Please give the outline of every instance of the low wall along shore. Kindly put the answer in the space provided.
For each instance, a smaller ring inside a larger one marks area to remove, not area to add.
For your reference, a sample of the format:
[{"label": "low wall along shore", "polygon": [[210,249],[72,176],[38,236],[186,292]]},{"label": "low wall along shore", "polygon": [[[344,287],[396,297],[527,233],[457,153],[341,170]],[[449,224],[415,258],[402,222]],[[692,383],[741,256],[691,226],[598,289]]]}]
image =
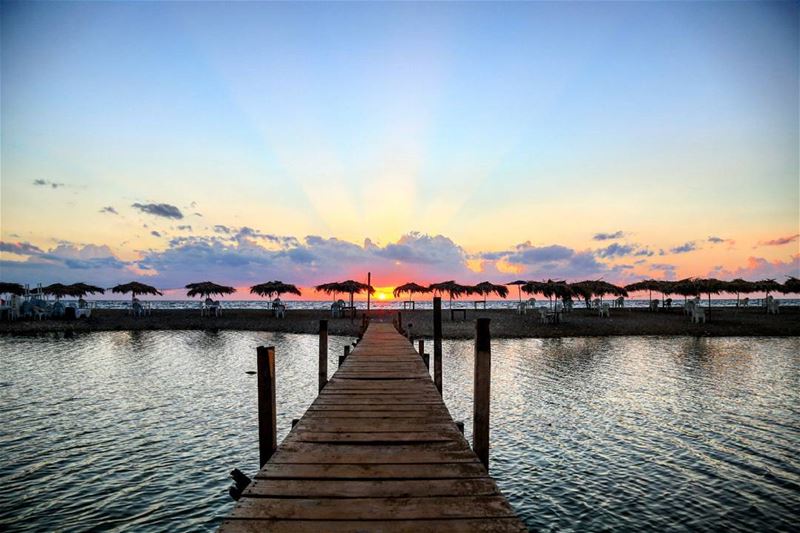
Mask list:
[{"label": "low wall along shore", "polygon": [[[560,324],[540,324],[537,314],[519,315],[513,310],[468,310],[466,321],[451,321],[448,309],[443,309],[443,338],[472,338],[474,334],[474,320],[479,317],[491,318],[492,336],[496,338],[634,335],[743,336],[800,336],[800,307],[782,307],[779,315],[769,315],[761,308],[736,309],[732,308],[712,308],[708,313],[708,323],[694,324],[679,310],[653,312],[643,309],[612,309],[610,318],[603,318],[584,308],[568,313]],[[328,312],[317,310],[293,310],[289,308],[284,319],[273,319],[268,310],[225,309],[222,317],[201,317],[198,310],[155,310],[151,316],[134,318],[122,310],[94,310],[91,318],[76,320],[56,320],[0,322],[0,333],[23,334],[127,330],[246,330],[317,334],[320,318],[329,318],[329,334],[356,336],[360,325],[360,314],[354,322],[347,318],[330,319]],[[432,337],[432,310],[402,311],[403,325],[413,324],[412,332],[415,337]],[[374,320],[391,320],[397,316],[398,311],[381,310],[369,313]]]}]

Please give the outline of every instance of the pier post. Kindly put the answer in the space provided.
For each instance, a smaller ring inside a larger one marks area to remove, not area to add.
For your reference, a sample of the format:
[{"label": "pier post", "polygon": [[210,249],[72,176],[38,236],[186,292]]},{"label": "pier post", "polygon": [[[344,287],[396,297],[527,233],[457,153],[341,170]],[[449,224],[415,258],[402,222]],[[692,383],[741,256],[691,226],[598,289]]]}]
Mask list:
[{"label": "pier post", "polygon": [[424,354],[424,339],[419,339],[418,342],[418,351],[420,355]]},{"label": "pier post", "polygon": [[398,330],[401,334],[401,336],[404,332],[402,321],[402,313],[398,310],[397,317],[397,326]]},{"label": "pier post", "polygon": [[433,326],[433,340],[434,348],[433,352],[434,366],[434,383],[440,394],[442,393],[442,320],[441,297],[433,297],[433,317],[434,321]]},{"label": "pier post", "polygon": [[413,327],[413,323],[409,322],[407,328],[407,338],[412,345],[413,345],[413,333],[412,335]]},{"label": "pier post", "polygon": [[476,330],[474,354],[474,390],[473,413],[473,450],[484,465],[488,472],[489,462],[489,435],[491,364],[491,349],[490,318],[478,318],[476,322]]},{"label": "pier post", "polygon": [[258,346],[257,351],[257,378],[258,400],[259,446],[259,457],[260,467],[264,466],[269,460],[277,447],[276,402],[275,379],[275,347]]},{"label": "pier post", "polygon": [[350,347],[349,345],[344,347],[343,353],[344,354],[339,356],[338,365],[339,367],[343,364],[350,352]]},{"label": "pier post", "polygon": [[327,377],[328,373],[327,369],[328,353],[328,319],[323,319],[319,321],[319,369],[318,373],[319,383],[318,390],[320,393],[327,383]]},{"label": "pier post", "polygon": [[421,356],[423,360],[423,362],[428,370],[429,370],[430,366],[430,354],[426,353],[422,353]]}]

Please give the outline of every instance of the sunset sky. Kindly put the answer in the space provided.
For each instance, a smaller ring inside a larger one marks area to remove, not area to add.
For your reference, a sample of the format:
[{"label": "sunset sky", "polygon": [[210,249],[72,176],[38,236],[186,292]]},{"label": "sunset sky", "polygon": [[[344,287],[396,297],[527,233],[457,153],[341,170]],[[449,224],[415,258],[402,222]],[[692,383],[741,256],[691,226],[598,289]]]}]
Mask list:
[{"label": "sunset sky", "polygon": [[508,281],[519,278],[600,279],[624,283],[648,277],[672,279],[694,276],[762,278],[800,275],[800,4],[795,2],[455,3],[297,3],[3,2],[1,16],[2,149],[0,279],[19,283],[88,281],[105,286],[137,279],[168,289],[207,279],[239,287],[275,279],[307,286],[372,273],[376,285],[388,287],[408,281]]}]

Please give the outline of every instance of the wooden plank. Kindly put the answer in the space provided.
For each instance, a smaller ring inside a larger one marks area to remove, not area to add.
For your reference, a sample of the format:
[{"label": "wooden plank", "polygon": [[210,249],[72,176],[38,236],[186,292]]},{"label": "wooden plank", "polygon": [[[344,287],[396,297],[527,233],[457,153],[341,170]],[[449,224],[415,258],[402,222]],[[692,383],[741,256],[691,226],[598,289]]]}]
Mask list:
[{"label": "wooden plank", "polygon": [[231,514],[231,518],[266,519],[292,519],[335,520],[339,519],[358,520],[396,520],[450,518],[491,518],[514,517],[514,512],[504,498],[492,494],[492,496],[436,497],[378,498],[242,498]]},{"label": "wooden plank", "polygon": [[495,518],[491,520],[479,519],[442,519],[385,521],[371,520],[344,520],[328,521],[306,520],[225,520],[219,530],[226,533],[261,533],[265,531],[296,533],[316,533],[327,532],[336,533],[351,532],[392,533],[408,532],[421,533],[455,533],[470,532],[499,533],[527,531],[517,518]]},{"label": "wooden plank", "polygon": [[434,464],[380,464],[376,465],[362,464],[289,464],[269,463],[254,477],[268,479],[274,478],[289,479],[341,479],[345,480],[368,479],[376,480],[389,479],[443,479],[487,477],[486,469],[478,462],[466,463],[443,463]]},{"label": "wooden plank", "polygon": [[419,496],[427,497],[464,496],[485,496],[498,494],[497,486],[490,478],[479,478],[408,480],[321,480],[317,479],[291,480],[257,479],[250,484],[244,494],[245,497],[303,498],[399,498]]}]

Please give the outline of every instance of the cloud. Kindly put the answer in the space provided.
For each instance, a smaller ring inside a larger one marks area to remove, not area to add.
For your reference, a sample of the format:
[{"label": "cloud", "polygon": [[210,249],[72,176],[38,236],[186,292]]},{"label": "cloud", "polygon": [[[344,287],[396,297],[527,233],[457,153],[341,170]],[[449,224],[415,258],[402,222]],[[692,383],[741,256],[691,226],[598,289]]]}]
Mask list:
[{"label": "cloud", "polygon": [[706,241],[717,244],[720,243],[725,242],[725,239],[715,236],[709,236]]},{"label": "cloud", "polygon": [[678,246],[671,248],[670,252],[674,254],[679,254],[691,252],[697,249],[696,243],[694,241],[690,241]]},{"label": "cloud", "polygon": [[173,219],[182,219],[183,215],[177,207],[172,205],[163,203],[157,204],[153,203],[149,204],[133,203],[132,207],[137,209],[144,213],[156,216]]},{"label": "cloud", "polygon": [[758,246],[779,246],[791,243],[796,241],[800,238],[800,234],[795,234],[790,236],[780,237],[765,241],[759,241]]},{"label": "cloud", "polygon": [[157,237],[161,237],[162,236],[161,233],[155,230],[153,230],[149,233],[153,236]]},{"label": "cloud", "polygon": [[192,231],[192,226],[190,225],[178,225],[177,228],[178,230],[183,231]]},{"label": "cloud", "polygon": [[746,264],[735,269],[725,269],[719,266],[715,267],[709,274],[710,277],[716,277],[724,279],[731,279],[740,278],[750,280],[771,279],[775,279],[781,282],[788,276],[800,277],[800,253],[791,256],[787,261],[777,260],[770,261],[764,258],[752,256],[748,257]]},{"label": "cloud", "polygon": [[36,255],[44,253],[42,249],[28,242],[21,242],[13,243],[0,241],[0,251],[21,255]]},{"label": "cloud", "polygon": [[99,212],[101,213],[105,213],[117,215],[119,214],[115,208],[111,206],[107,206],[102,208]]},{"label": "cloud", "polygon": [[629,256],[653,256],[654,252],[645,247],[641,247],[636,244],[626,244],[612,243],[606,247],[596,250],[595,253],[602,258],[609,258]]},{"label": "cloud", "polygon": [[53,189],[57,189],[66,185],[63,183],[59,183],[46,180],[42,179],[37,179],[33,181],[33,185],[38,186],[43,186],[47,187],[48,186]]},{"label": "cloud", "polygon": [[661,276],[665,279],[676,279],[676,266],[671,264],[663,263],[655,263],[650,265],[650,270],[661,271]]},{"label": "cloud", "polygon": [[612,240],[621,238],[625,236],[624,232],[620,230],[612,233],[596,233],[592,238],[599,241]]},{"label": "cloud", "polygon": [[107,245],[79,245],[68,243],[63,243],[45,252],[35,246],[25,261],[0,260],[3,276],[21,283],[52,282],[57,281],[67,283],[85,281],[90,278],[93,284],[109,285],[131,276],[130,264],[117,258]]}]

